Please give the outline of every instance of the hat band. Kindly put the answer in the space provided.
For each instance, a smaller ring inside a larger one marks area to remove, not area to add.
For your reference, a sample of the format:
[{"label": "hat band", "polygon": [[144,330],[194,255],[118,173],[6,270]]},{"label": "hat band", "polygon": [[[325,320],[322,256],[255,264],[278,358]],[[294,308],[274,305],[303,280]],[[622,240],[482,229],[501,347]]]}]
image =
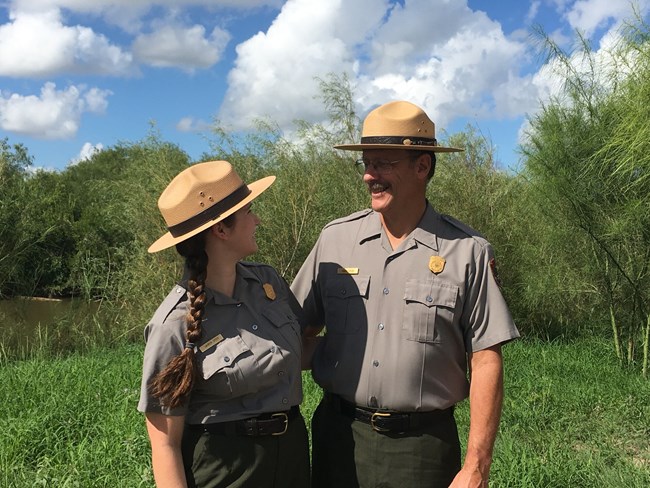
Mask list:
[{"label": "hat band", "polygon": [[168,227],[168,230],[173,237],[179,237],[195,229],[208,222],[217,218],[223,213],[230,209],[246,198],[252,191],[244,184],[232,193],[215,204],[196,215],[180,223]]},{"label": "hat band", "polygon": [[433,138],[407,137],[399,136],[370,136],[361,138],[361,144],[374,144],[391,145],[414,146],[437,146],[437,140]]}]

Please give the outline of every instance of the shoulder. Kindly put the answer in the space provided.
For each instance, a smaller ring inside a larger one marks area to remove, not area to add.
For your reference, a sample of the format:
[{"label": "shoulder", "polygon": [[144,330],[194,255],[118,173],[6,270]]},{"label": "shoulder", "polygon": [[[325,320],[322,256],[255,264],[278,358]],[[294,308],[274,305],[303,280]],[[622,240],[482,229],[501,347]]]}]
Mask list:
[{"label": "shoulder", "polygon": [[482,247],[489,246],[489,243],[482,234],[477,231],[468,225],[453,217],[444,214],[440,214],[441,220],[448,225],[451,229],[465,237],[470,237],[477,243]]},{"label": "shoulder", "polygon": [[344,217],[336,219],[330,222],[324,226],[323,230],[328,229],[335,228],[346,224],[350,224],[352,225],[361,223],[364,219],[374,212],[370,209],[366,209],[356,212]]},{"label": "shoulder", "polygon": [[152,318],[151,322],[161,324],[165,322],[173,311],[186,301],[189,299],[187,288],[182,284],[176,284],[171,290],[159,306]]},{"label": "shoulder", "polygon": [[277,280],[281,279],[281,278],[278,272],[273,266],[266,264],[257,262],[245,261],[240,261],[239,264],[248,272],[252,274],[262,281]]}]

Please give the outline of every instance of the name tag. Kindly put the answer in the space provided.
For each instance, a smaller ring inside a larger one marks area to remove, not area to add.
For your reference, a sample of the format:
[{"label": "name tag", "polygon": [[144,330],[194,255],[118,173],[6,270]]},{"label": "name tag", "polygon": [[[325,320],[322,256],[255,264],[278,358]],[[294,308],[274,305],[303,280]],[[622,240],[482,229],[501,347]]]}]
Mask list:
[{"label": "name tag", "polygon": [[216,345],[224,340],[223,336],[219,334],[205,343],[200,346],[199,349],[202,352],[204,352],[210,348]]},{"label": "name tag", "polygon": [[337,274],[344,275],[358,275],[359,271],[359,268],[351,267],[343,268],[345,267],[339,267],[337,270]]}]

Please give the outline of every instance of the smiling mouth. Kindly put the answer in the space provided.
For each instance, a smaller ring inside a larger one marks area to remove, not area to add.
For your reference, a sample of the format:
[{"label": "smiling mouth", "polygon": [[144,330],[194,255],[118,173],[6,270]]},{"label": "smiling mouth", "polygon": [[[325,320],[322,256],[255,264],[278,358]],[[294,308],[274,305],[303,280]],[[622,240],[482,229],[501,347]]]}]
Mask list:
[{"label": "smiling mouth", "polygon": [[368,185],[369,191],[373,194],[379,193],[383,192],[388,189],[388,185],[377,182],[374,182]]}]

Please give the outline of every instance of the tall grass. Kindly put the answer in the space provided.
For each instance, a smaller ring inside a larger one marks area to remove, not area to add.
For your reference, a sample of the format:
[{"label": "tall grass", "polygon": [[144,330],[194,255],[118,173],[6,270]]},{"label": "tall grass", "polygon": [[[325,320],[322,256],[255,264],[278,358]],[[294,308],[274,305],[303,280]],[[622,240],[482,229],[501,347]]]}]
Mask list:
[{"label": "tall grass", "polygon": [[[605,487],[650,487],[650,383],[620,368],[605,342],[589,340],[551,344],[521,340],[505,347],[506,396],[500,432],[495,449],[491,486],[524,488]],[[77,487],[153,486],[149,456],[149,447],[142,415],[136,411],[143,347],[131,344],[56,359],[45,355],[22,361],[0,360],[0,418],[0,486],[10,488],[31,488],[35,486]],[[308,373],[304,377],[305,399],[302,406],[303,415],[309,419],[321,395]],[[468,425],[468,404],[462,403],[457,410],[461,439],[465,441]]]}]

